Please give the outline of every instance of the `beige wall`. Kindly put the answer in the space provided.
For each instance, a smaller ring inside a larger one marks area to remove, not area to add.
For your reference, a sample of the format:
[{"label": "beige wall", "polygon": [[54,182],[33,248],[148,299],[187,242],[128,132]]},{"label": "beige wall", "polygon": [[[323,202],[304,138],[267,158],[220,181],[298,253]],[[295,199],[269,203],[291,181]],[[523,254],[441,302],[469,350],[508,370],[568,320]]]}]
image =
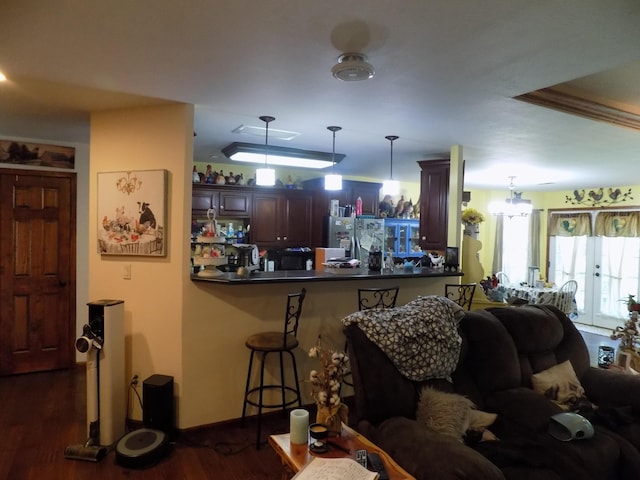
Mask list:
[{"label": "beige wall", "polygon": [[[168,222],[166,230],[168,252],[166,258],[101,256],[97,252],[97,215],[89,215],[89,299],[96,300],[105,298],[122,299],[125,303],[126,361],[127,379],[136,372],[143,379],[152,374],[159,373],[174,376],[179,397],[182,384],[182,330],[183,304],[181,287],[188,279],[188,247],[185,243],[185,232],[189,231],[190,215],[190,196],[185,193],[189,184],[191,166],[184,160],[192,157],[193,107],[188,105],[173,105],[94,113],[91,117],[89,212],[97,212],[97,172],[167,169],[168,173]],[[131,265],[131,280],[123,279],[123,265]]]}]

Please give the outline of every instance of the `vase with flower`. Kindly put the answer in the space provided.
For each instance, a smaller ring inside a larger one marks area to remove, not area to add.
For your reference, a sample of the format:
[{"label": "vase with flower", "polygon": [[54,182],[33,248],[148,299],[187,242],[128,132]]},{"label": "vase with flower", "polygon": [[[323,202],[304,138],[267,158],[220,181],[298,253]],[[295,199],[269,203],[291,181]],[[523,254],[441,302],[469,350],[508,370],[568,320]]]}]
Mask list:
[{"label": "vase with flower", "polygon": [[340,389],[344,375],[347,370],[348,356],[343,352],[323,348],[319,336],[316,345],[309,350],[309,356],[318,360],[320,368],[311,370],[309,380],[311,387],[311,392],[317,406],[316,423],[324,424],[332,435],[339,435],[342,428],[342,423],[348,423],[348,407],[340,399]]},{"label": "vase with flower", "polygon": [[461,219],[464,226],[464,234],[472,237],[477,239],[479,234],[479,224],[485,220],[484,215],[480,212],[472,208],[467,208],[462,212]]}]

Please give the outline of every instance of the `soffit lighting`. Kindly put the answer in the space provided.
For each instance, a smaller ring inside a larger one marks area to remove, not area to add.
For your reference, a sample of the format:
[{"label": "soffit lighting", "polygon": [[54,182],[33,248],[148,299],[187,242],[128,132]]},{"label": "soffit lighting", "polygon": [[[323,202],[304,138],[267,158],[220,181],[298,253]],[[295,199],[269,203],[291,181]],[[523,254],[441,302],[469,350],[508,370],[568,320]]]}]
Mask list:
[{"label": "soffit lighting", "polygon": [[269,123],[275,120],[275,117],[269,116],[261,116],[259,119],[266,123],[265,134],[264,163],[264,167],[256,169],[256,184],[260,186],[275,186],[275,170],[268,168],[268,162],[269,152],[268,141]]},{"label": "soffit lighting", "polygon": [[341,55],[338,59],[338,63],[332,67],[332,73],[335,78],[344,81],[360,81],[369,79],[373,77],[375,73],[374,67],[369,63],[367,61],[367,57],[363,54],[359,53],[349,52]]},{"label": "soffit lighting", "polygon": [[332,173],[325,176],[325,190],[329,190],[333,191],[342,190],[342,176],[335,174],[335,144],[336,132],[341,130],[342,128],[338,126],[328,126],[327,129],[332,132],[333,136],[332,159]]},{"label": "soffit lighting", "polygon": [[383,195],[389,195],[394,196],[399,194],[400,189],[399,182],[393,179],[393,142],[400,137],[394,135],[390,135],[385,137],[386,139],[390,141],[390,179],[383,181]]},{"label": "soffit lighting", "polygon": [[[331,153],[298,149],[286,147],[270,146],[268,149],[268,164],[273,165],[315,169],[320,169],[329,167],[333,165],[334,161]],[[264,163],[264,158],[266,149],[265,145],[237,142],[235,142],[222,149],[225,156],[233,161],[253,163]],[[335,154],[335,163],[339,163],[346,156],[343,154]]]},{"label": "soffit lighting", "polygon": [[515,192],[514,180],[515,176],[509,176],[510,182],[509,186],[510,196],[502,202],[491,202],[489,205],[489,210],[493,215],[510,217],[517,216],[528,216],[532,211],[532,204],[530,200],[522,199],[522,192]]}]

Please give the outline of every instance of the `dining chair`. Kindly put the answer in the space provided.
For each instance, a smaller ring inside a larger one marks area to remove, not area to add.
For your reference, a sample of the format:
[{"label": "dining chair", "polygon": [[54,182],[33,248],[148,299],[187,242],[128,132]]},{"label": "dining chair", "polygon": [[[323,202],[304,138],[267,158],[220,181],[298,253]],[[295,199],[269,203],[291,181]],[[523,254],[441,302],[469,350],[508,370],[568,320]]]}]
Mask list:
[{"label": "dining chair", "polygon": [[470,310],[477,283],[469,283],[467,284],[445,284],[445,296],[455,302],[463,308]]},{"label": "dining chair", "polygon": [[574,310],[573,305],[575,301],[575,297],[577,290],[577,281],[573,280],[569,280],[562,285],[557,293],[556,298],[555,306],[567,315],[568,315]]},{"label": "dining chair", "polygon": [[510,284],[510,280],[508,275],[505,272],[501,271],[495,274],[496,277],[499,283],[505,286]]}]

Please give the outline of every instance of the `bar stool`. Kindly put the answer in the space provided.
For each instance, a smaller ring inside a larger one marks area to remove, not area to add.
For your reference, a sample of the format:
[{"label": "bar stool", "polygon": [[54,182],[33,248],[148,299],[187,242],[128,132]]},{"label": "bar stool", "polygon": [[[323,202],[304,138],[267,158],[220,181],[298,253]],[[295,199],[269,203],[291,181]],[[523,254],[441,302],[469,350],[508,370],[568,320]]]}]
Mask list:
[{"label": "bar stool", "polygon": [[[303,288],[300,293],[292,293],[288,294],[284,323],[284,330],[280,332],[265,332],[254,334],[247,338],[245,345],[251,352],[247,375],[243,408],[242,413],[242,423],[244,427],[247,405],[258,407],[258,420],[256,442],[256,449],[260,448],[262,408],[282,408],[283,413],[287,413],[285,408],[296,403],[301,407],[301,397],[295,357],[292,350],[298,346],[297,331],[303,303],[307,290]],[[277,353],[279,357],[280,373],[280,383],[264,384],[264,374],[266,359],[269,353]],[[290,356],[294,375],[295,386],[288,386],[285,381],[283,356],[285,352]],[[250,383],[255,353],[259,354],[261,364],[260,369],[260,381],[258,387],[250,388]],[[263,396],[264,390],[281,390],[281,401],[277,403],[265,403]],[[287,392],[294,393],[293,398],[286,400]],[[258,397],[257,401],[252,398],[257,391]]]},{"label": "bar stool", "polygon": [[476,287],[476,283],[471,283],[467,284],[445,284],[445,296],[467,310],[471,310],[472,302]]},{"label": "bar stool", "polygon": [[[358,311],[376,308],[394,308],[395,306],[399,290],[399,287],[392,287],[388,288],[362,288],[358,289]],[[343,383],[350,386],[354,386],[351,379],[351,372],[349,371],[343,375]],[[344,350],[347,351],[348,346],[346,340]]]}]

